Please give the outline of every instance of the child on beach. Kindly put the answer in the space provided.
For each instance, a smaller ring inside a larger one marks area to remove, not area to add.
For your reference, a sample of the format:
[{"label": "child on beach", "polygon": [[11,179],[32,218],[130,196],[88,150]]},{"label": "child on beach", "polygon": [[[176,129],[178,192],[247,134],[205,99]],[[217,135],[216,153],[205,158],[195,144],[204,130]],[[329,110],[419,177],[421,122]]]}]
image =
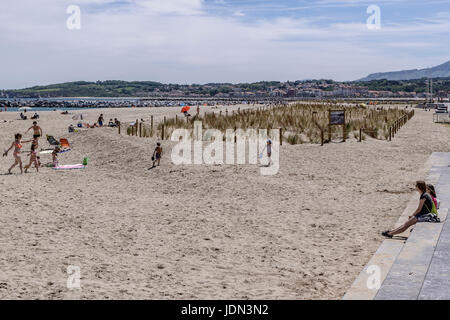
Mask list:
[{"label": "child on beach", "polygon": [[35,150],[37,151],[38,149],[39,144],[38,137],[33,137],[33,139],[29,141],[33,142],[32,143],[32,146],[33,144]]},{"label": "child on beach", "polygon": [[58,152],[60,152],[61,151],[59,147],[55,147],[55,148],[52,153],[52,161],[53,167],[58,167],[59,165],[58,156]]},{"label": "child on beach", "polygon": [[27,171],[31,166],[34,162],[36,170],[38,173],[40,164],[37,154],[37,150],[36,145],[32,143],[31,148],[30,155],[29,153],[30,159],[29,164],[24,167],[25,169],[25,173],[27,173]]},{"label": "child on beach", "polygon": [[155,163],[157,162],[159,167],[160,163],[160,161],[162,154],[163,151],[162,150],[161,144],[158,142],[153,154],[152,158],[153,164],[152,168],[153,167],[155,167]]},{"label": "child on beach", "polygon": [[25,133],[26,135],[32,128],[33,130],[33,139],[37,139],[41,137],[42,135],[42,130],[40,126],[38,126],[36,121],[34,121],[33,124]]},{"label": "child on beach", "polygon": [[18,133],[16,134],[15,135],[15,139],[12,143],[9,149],[5,150],[3,156],[7,156],[9,151],[13,148],[14,148],[13,157],[14,155],[15,160],[14,164],[8,169],[8,174],[11,174],[11,170],[18,164],[22,175],[23,171],[22,164],[22,161],[20,155],[22,147],[22,144],[25,143],[32,142],[30,141],[21,141],[22,137],[22,134]]},{"label": "child on beach", "polygon": [[269,139],[268,138],[266,146],[268,159],[269,159],[269,165],[268,163],[269,167],[272,163],[271,157],[272,141]]},{"label": "child on beach", "polygon": [[271,139],[268,139],[266,143],[266,145],[263,150],[261,154],[260,153],[260,158],[262,158],[262,154],[264,153],[264,150],[266,150],[269,161],[267,166],[270,166],[272,163],[271,157],[272,149],[272,143]]}]

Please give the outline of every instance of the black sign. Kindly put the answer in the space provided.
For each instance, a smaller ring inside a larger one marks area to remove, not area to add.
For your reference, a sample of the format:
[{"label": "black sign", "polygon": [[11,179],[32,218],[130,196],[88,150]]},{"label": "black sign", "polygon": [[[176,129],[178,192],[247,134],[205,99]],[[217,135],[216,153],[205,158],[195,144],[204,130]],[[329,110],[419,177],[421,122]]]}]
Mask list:
[{"label": "black sign", "polygon": [[330,125],[345,125],[345,111],[343,110],[339,110],[341,111],[330,111]]}]

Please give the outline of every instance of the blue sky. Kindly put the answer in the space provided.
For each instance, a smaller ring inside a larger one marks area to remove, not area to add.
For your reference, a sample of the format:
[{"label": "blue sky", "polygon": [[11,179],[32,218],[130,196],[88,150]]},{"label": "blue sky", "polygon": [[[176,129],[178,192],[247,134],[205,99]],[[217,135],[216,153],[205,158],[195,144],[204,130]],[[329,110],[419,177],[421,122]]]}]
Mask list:
[{"label": "blue sky", "polygon": [[[152,80],[168,83],[249,82],[265,80],[298,80],[316,78],[329,78],[337,80],[354,80],[375,72],[430,67],[450,60],[450,0],[409,1],[403,0],[376,0],[370,1],[348,0],[150,0],[2,0],[0,15],[0,58],[2,62],[0,88],[20,88],[33,85],[82,80]],[[65,23],[69,16],[65,11],[69,5],[79,5],[81,12],[81,29],[68,31]],[[369,30],[365,22],[369,16],[366,11],[369,5],[378,5],[381,10],[381,30]]]}]

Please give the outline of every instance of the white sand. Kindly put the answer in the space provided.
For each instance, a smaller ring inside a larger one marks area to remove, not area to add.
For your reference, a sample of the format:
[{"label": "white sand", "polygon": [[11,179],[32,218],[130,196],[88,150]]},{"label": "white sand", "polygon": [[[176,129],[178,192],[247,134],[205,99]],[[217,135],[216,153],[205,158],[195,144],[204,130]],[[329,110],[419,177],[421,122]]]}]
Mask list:
[{"label": "white sand", "polygon": [[[1,175],[0,222],[0,298],[15,298],[182,299],[196,298],[205,299],[282,299],[341,298],[345,292],[382,241],[380,232],[394,225],[411,195],[415,180],[424,178],[423,166],[432,151],[450,151],[448,143],[448,126],[432,124],[432,112],[416,111],[416,115],[391,142],[368,140],[358,144],[352,136],[347,143],[334,143],[321,147],[317,145],[284,145],[281,149],[279,175],[262,177],[257,166],[249,165],[229,166],[174,166],[168,154],[173,143],[164,141],[165,154],[161,167],[149,171],[150,159],[156,140],[118,135],[117,129],[104,128],[86,129],[79,133],[67,134],[67,126],[72,123],[71,116],[50,111],[41,113],[40,123],[45,133],[68,138],[73,145],[73,150],[59,157],[62,164],[80,163],[85,156],[90,158],[88,169],[59,172],[46,168],[21,175],[16,167],[12,176]],[[99,112],[104,113],[106,119],[117,117],[124,122],[156,115],[155,122],[161,120],[163,115],[172,117],[179,112],[179,108],[151,108],[147,109],[110,109],[85,111],[91,124],[95,122]],[[32,122],[17,120],[18,113],[0,113],[0,132],[0,145],[3,149],[10,145],[16,132],[25,132]],[[81,269],[81,290],[67,290],[67,265],[78,265]],[[4,173],[13,162],[12,151],[8,157],[0,159],[0,172]],[[39,147],[48,147],[46,140],[41,139]],[[51,155],[42,155],[42,161],[50,161]],[[29,159],[22,154],[23,162]]]}]

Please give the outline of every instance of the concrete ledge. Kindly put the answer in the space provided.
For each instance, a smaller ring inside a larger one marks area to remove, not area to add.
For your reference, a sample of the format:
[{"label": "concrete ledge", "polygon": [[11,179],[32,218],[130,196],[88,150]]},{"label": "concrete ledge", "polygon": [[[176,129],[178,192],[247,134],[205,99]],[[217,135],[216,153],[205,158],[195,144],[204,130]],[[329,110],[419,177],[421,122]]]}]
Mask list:
[{"label": "concrete ledge", "polygon": [[[444,267],[444,265],[450,266],[450,224],[440,223],[419,223],[414,226],[412,233],[408,230],[398,236],[407,238],[407,241],[388,239],[384,240],[377,251],[362,271],[344,296],[343,300],[362,300],[377,299],[381,300],[388,299],[392,300],[405,299],[430,299],[446,297],[450,298],[450,279],[445,275],[450,275],[450,267]],[[433,153],[425,165],[425,172],[428,172],[426,181],[435,185],[441,205],[439,211],[441,221],[446,221],[446,217],[450,207],[450,153]],[[367,272],[371,265],[379,266],[381,272],[380,279],[382,284],[380,289],[369,289],[367,282],[370,276]],[[403,224],[417,207],[418,201],[418,195],[414,194],[395,226]],[[445,281],[440,282],[435,279],[435,275],[439,275],[439,279],[445,278]],[[445,285],[449,289],[444,291]],[[446,255],[441,253],[445,251]]]},{"label": "concrete ledge", "polygon": [[377,300],[399,300],[401,299],[414,300],[418,298],[436,247],[442,227],[442,223],[418,223],[411,234],[394,263],[375,298]]},{"label": "concrete ledge", "polygon": [[384,241],[354,282],[343,298],[343,300],[372,300],[376,296],[378,289],[369,289],[367,285],[369,278],[368,268],[373,265],[379,266],[381,273],[381,282],[383,282],[387,275],[398,254],[399,254],[403,246],[403,242],[401,241],[391,240],[389,239]]}]

